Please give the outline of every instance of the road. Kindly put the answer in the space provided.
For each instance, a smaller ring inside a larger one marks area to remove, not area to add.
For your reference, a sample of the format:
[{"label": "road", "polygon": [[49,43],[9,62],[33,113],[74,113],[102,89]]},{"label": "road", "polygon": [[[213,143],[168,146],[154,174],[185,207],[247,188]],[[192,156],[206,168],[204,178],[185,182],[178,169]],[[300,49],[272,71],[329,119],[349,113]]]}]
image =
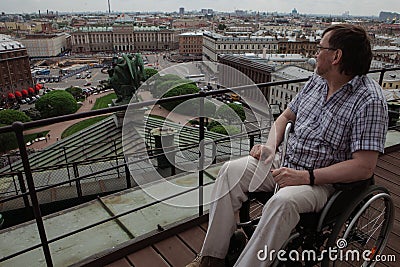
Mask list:
[{"label": "road", "polygon": [[89,87],[84,85],[90,81],[91,85],[92,86],[96,87],[99,83],[99,81],[108,79],[108,74],[103,73],[101,72],[101,68],[93,68],[88,70],[92,73],[88,73],[84,71],[80,75],[86,77],[87,74],[89,74],[92,76],[89,78],[78,79],[77,80],[76,75],[66,78],[61,81],[57,83],[46,83],[46,87],[60,89],[65,89],[71,86],[77,86],[82,88]]}]

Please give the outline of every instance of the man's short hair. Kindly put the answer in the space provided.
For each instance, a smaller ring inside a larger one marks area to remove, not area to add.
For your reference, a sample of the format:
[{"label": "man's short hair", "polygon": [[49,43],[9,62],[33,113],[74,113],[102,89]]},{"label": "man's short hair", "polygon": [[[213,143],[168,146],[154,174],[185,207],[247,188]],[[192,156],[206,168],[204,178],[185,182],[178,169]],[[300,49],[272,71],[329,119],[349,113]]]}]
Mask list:
[{"label": "man's short hair", "polygon": [[347,75],[362,75],[368,73],[372,59],[371,43],[368,34],[362,27],[349,24],[337,24],[329,27],[324,31],[322,36],[329,32],[331,32],[329,40],[329,46],[333,48],[342,50],[343,56],[340,64],[341,72]]}]

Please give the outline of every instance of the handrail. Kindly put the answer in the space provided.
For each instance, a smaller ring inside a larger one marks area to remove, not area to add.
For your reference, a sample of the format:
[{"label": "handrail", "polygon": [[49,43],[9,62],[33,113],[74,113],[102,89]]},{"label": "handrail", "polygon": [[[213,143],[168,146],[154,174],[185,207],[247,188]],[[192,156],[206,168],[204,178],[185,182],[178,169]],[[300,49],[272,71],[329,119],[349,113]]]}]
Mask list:
[{"label": "handrail", "polygon": [[[202,91],[198,93],[171,97],[161,99],[145,101],[136,103],[80,113],[66,115],[29,122],[23,123],[19,122],[15,122],[11,125],[0,128],[0,133],[2,133],[14,131],[16,135],[20,152],[21,158],[23,164],[29,191],[20,195],[25,196],[29,193],[41,242],[41,243],[32,247],[7,256],[0,259],[1,262],[41,246],[43,250],[47,266],[53,266],[53,262],[49,248],[49,244],[66,237],[91,228],[103,223],[110,221],[145,207],[148,205],[153,205],[166,200],[191,191],[198,189],[201,194],[203,187],[210,183],[203,184],[203,179],[200,178],[198,186],[181,192],[138,208],[124,212],[108,219],[95,223],[49,240],[47,238],[37,196],[37,192],[47,189],[42,188],[37,190],[35,187],[30,166],[29,159],[23,138],[23,131],[27,129],[80,118],[85,118],[100,115],[108,114],[119,111],[125,111],[128,107],[139,108],[151,105],[169,102],[179,100],[184,100],[196,98],[204,99],[204,97],[229,92],[233,90],[242,90],[253,89],[256,87],[261,87],[281,85],[308,81],[309,78],[299,79],[284,81],[260,83],[258,84],[241,86],[207,92]],[[386,71],[400,70],[400,66],[396,68],[373,70],[369,73],[380,73],[379,83],[382,84],[384,75]],[[201,143],[204,139],[204,127],[199,127],[199,137]],[[91,175],[84,175],[72,180],[75,181],[89,177]],[[202,126],[204,117],[203,113],[200,113],[200,126]],[[203,206],[201,202],[199,206],[199,214],[203,214]],[[204,152],[199,155],[200,162],[202,162]],[[202,177],[202,169],[200,169],[198,177]],[[127,162],[121,165],[126,167]],[[61,184],[68,183],[69,181],[60,183]],[[202,202],[202,194],[199,201]]]},{"label": "handrail", "polygon": [[[56,183],[46,186],[36,187],[36,193],[48,190],[52,188],[79,181],[89,178],[93,176],[124,167],[130,164],[138,163],[144,161],[148,159],[153,159],[160,155],[152,155],[147,158],[143,159],[138,159],[120,164],[95,172],[67,180],[62,182]],[[243,137],[247,136],[243,133],[239,133],[228,137],[224,137],[220,138],[210,141],[204,142],[204,145],[215,143],[223,143],[232,139]],[[191,149],[198,148],[198,144],[196,142],[193,144],[189,144],[182,146],[174,145],[169,148],[176,148],[167,152],[169,153],[173,153]],[[29,195],[29,191],[18,195],[0,199],[0,204],[23,197]],[[18,171],[13,172],[6,173],[2,175],[17,175]],[[56,166],[59,168],[64,166],[67,167],[73,163],[68,164],[63,164]],[[92,159],[92,162],[104,161],[104,159],[96,159],[96,161]],[[250,134],[258,132],[258,130],[249,131]],[[73,162],[76,163],[81,163],[90,164],[83,161]],[[31,171],[36,170],[42,169],[43,167],[36,169],[31,169]],[[115,157],[110,157],[110,159],[115,159]],[[52,170],[55,166],[51,167]]]}]

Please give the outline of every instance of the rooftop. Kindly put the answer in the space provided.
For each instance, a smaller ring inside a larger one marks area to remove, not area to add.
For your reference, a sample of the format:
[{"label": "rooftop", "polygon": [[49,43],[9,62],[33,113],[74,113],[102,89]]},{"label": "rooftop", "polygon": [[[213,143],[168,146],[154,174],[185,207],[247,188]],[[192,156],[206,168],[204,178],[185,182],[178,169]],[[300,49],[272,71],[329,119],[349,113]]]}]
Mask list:
[{"label": "rooftop", "polygon": [[0,34],[0,52],[14,50],[24,48],[26,47],[21,43],[12,39],[10,36],[2,34]]}]

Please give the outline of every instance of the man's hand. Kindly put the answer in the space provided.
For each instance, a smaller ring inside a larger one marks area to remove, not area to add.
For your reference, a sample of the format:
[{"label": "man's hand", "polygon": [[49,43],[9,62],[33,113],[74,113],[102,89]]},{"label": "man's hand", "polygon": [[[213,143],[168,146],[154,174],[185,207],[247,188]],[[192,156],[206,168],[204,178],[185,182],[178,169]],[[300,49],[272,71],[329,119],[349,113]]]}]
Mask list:
[{"label": "man's hand", "polygon": [[268,164],[272,162],[274,158],[275,154],[275,149],[269,146],[258,144],[254,146],[253,147],[250,152],[250,155],[256,159],[264,161],[265,164]]},{"label": "man's hand", "polygon": [[284,167],[279,168],[274,170],[271,170],[272,176],[273,176],[275,181],[279,186],[281,188],[288,186],[299,185],[308,185],[310,181],[309,179],[309,175],[308,171],[304,170],[297,170],[285,167]]}]

